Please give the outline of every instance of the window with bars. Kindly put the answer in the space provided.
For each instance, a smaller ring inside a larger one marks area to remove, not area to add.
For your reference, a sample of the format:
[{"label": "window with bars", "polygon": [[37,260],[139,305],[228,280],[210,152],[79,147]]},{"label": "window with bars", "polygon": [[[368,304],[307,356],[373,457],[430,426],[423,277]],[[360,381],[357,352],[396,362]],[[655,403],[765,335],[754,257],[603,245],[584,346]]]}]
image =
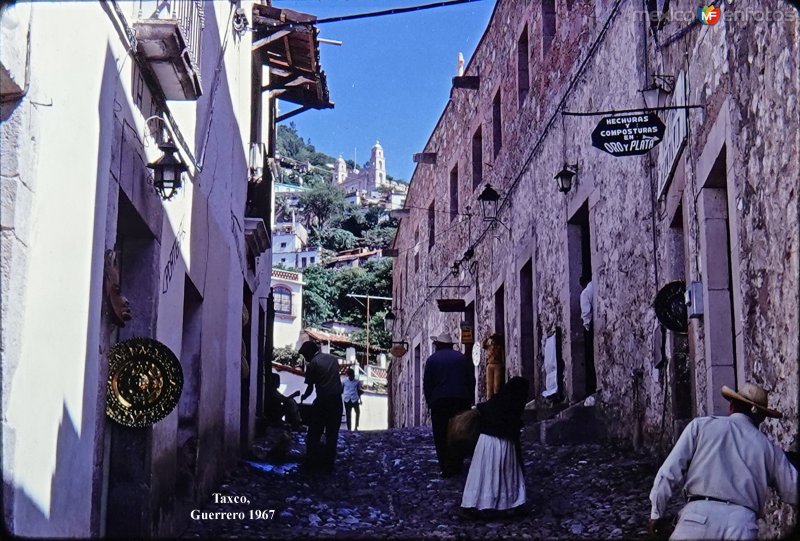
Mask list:
[{"label": "window with bars", "polygon": [[431,202],[431,203],[428,209],[428,246],[429,250],[433,247],[435,243],[436,227],[435,212],[436,214],[435,204],[435,200]]},{"label": "window with bars", "polygon": [[415,239],[414,254],[414,269],[415,273],[419,271],[419,228],[415,229],[414,241]]},{"label": "window with bars", "polygon": [[549,50],[556,34],[557,26],[556,0],[542,0],[542,55],[546,54]]},{"label": "window with bars", "polygon": [[458,170],[458,165],[455,165],[450,173],[450,220],[454,221],[459,212],[459,193]]},{"label": "window with bars", "polygon": [[529,52],[528,27],[526,24],[518,41],[518,106],[521,108],[528,94],[530,85],[529,78]]},{"label": "window with bars", "polygon": [[502,130],[501,107],[501,91],[499,88],[493,100],[493,114],[492,118],[493,128],[493,143],[494,157],[497,156],[502,146]]},{"label": "window with bars", "polygon": [[282,286],[278,286],[273,289],[274,308],[276,313],[290,315],[292,314],[292,293],[289,288]]},{"label": "window with bars", "polygon": [[472,177],[473,191],[482,183],[483,167],[483,149],[482,128],[478,127],[472,138]]}]

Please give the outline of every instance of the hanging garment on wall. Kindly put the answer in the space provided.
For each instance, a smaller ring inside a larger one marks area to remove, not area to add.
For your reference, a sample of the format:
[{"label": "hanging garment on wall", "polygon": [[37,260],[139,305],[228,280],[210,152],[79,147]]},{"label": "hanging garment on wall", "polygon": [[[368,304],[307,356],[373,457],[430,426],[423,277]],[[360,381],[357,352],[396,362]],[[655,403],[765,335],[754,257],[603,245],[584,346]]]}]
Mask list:
[{"label": "hanging garment on wall", "polygon": [[554,395],[558,390],[557,367],[556,336],[552,335],[546,338],[544,352],[544,366],[546,374],[545,383],[545,389],[542,394],[545,398]]}]

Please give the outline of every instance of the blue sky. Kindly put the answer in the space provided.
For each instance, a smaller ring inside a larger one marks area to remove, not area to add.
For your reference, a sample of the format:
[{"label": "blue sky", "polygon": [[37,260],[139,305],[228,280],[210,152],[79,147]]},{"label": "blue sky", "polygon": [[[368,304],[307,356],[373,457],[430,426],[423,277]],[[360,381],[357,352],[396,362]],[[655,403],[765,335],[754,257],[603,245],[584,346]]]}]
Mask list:
[{"label": "blue sky", "polygon": [[[462,51],[467,64],[485,29],[495,4],[494,0],[480,1],[408,13],[350,21],[319,24],[320,38],[343,41],[343,46],[321,44],[321,65],[326,74],[334,109],[306,111],[283,122],[294,122],[302,138],[309,139],[318,150],[336,157],[340,154],[361,164],[369,158],[369,152],[377,139],[384,147],[388,175],[409,180],[415,166],[411,155],[422,150],[449,98],[452,77],[456,74],[457,54]],[[273,6],[309,13],[324,18],[432,3],[434,0],[273,0]],[[295,108],[294,104],[281,104],[281,113]]]}]

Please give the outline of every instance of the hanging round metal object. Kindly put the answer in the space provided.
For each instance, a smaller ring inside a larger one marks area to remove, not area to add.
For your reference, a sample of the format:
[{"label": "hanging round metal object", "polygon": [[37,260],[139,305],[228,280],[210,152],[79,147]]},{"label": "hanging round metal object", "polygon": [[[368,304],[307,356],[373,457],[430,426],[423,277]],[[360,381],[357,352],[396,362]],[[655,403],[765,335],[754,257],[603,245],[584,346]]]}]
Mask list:
[{"label": "hanging round metal object", "polygon": [[677,280],[669,283],[660,289],[655,298],[654,303],[655,312],[659,322],[671,331],[679,333],[686,333],[688,330],[688,322],[687,311],[685,301],[685,296],[686,285],[684,281]]},{"label": "hanging round metal object", "polygon": [[147,427],[165,418],[177,405],[181,394],[183,383],[182,368],[175,354],[164,344],[149,338],[134,338],[118,343],[112,347],[109,354],[109,373],[107,387],[107,415],[119,424],[130,427]]}]

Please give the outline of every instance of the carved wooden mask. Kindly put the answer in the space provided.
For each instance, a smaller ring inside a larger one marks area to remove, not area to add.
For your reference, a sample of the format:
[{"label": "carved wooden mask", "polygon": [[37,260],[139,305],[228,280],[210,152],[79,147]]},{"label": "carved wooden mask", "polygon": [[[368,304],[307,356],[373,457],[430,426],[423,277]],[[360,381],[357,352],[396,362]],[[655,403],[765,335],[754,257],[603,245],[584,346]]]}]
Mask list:
[{"label": "carved wooden mask", "polygon": [[120,281],[120,270],[116,252],[110,249],[105,251],[104,266],[104,290],[106,299],[110,308],[110,313],[113,323],[118,326],[124,327],[126,322],[132,318],[132,314],[130,303],[126,297],[121,294]]}]

